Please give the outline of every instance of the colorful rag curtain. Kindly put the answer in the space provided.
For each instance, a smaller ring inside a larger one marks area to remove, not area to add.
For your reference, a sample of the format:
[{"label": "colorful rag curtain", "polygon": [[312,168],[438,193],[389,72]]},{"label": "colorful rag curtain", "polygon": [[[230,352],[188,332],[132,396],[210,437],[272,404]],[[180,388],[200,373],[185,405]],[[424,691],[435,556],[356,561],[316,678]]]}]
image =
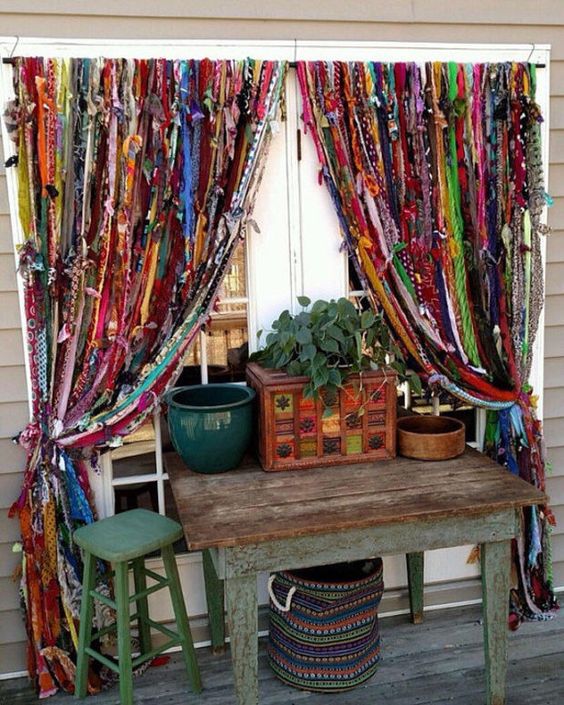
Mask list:
[{"label": "colorful rag curtain", "polygon": [[33,405],[32,421],[19,438],[28,454],[23,490],[12,511],[19,515],[23,545],[22,591],[29,642],[29,672],[36,677],[40,696],[47,696],[61,687],[73,690],[72,660],[77,641],[82,571],[80,555],[72,540],[73,529],[94,519],[87,469],[97,463],[99,451],[118,444],[155,409],[164,391],[173,384],[188,347],[208,317],[234,249],[244,235],[277,116],[286,68],[285,62],[248,60],[232,61],[17,58],[13,70],[14,99],[6,109],[6,123],[17,150],[17,168],[20,222],[26,239],[20,249],[20,271],[23,278]]},{"label": "colorful rag curtain", "polygon": [[[541,114],[535,101],[536,67],[531,64],[385,63],[300,62],[297,69],[303,105],[303,120],[314,139],[321,168],[320,177],[329,189],[350,257],[374,304],[382,308],[406,353],[428,382],[467,402],[489,410],[486,441],[490,454],[514,473],[544,490],[545,468],[541,427],[534,410],[535,401],[528,383],[534,341],[543,300],[543,278],[540,239],[542,233],[541,214],[548,197],[544,192],[540,132]],[[550,510],[541,506],[524,512],[522,536],[515,549],[515,587],[511,594],[513,624],[524,618],[544,618],[557,606],[552,589],[549,535]]]}]

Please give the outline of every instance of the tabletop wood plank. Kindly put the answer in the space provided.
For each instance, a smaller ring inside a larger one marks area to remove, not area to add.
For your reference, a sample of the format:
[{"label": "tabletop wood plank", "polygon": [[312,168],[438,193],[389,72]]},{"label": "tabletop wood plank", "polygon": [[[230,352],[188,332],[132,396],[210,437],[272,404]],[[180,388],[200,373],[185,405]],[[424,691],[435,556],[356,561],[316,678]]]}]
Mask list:
[{"label": "tabletop wood plank", "polygon": [[421,462],[399,457],[387,461],[272,473],[264,473],[256,461],[247,458],[238,470],[219,475],[204,475],[189,471],[175,453],[165,454],[165,461],[180,518],[191,550],[240,545],[313,534],[337,532],[344,529],[363,528],[397,522],[482,514],[501,509],[545,503],[548,499],[545,494],[513,475],[486,456],[469,449],[461,458],[439,462]]}]

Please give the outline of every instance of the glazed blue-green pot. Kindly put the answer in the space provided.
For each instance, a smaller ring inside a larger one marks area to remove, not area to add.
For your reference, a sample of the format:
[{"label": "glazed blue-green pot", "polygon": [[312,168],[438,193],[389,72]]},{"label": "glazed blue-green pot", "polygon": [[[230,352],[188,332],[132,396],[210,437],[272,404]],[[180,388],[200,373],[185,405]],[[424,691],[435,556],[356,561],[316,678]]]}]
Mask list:
[{"label": "glazed blue-green pot", "polygon": [[168,405],[168,424],[173,445],[186,464],[191,470],[202,473],[216,473],[228,471],[239,465],[250,443],[253,425],[253,401],[256,393],[252,388],[239,385],[225,383],[187,386],[175,388],[165,394],[164,400]]}]

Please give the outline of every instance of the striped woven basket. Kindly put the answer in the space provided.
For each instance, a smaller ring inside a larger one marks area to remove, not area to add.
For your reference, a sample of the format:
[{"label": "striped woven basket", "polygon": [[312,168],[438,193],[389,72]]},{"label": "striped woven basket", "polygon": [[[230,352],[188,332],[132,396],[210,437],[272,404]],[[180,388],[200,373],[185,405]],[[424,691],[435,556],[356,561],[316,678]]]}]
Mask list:
[{"label": "striped woven basket", "polygon": [[377,611],[383,593],[382,560],[378,559],[275,574],[269,580],[270,604],[270,627],[268,653],[270,664],[275,674],[284,682],[298,688],[325,692],[336,691],[354,687],[364,682],[374,674],[380,657],[380,641]]}]

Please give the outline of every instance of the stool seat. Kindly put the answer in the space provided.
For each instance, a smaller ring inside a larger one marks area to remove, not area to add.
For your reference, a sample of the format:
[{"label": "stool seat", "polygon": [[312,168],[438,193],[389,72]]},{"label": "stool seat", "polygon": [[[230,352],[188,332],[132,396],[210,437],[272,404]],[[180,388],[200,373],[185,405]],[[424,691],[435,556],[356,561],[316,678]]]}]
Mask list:
[{"label": "stool seat", "polygon": [[144,509],[138,508],[106,518],[94,523],[81,527],[74,532],[74,540],[81,548],[98,557],[109,562],[129,561],[157,550],[174,542],[183,536],[182,527],[175,521],[159,514]]}]

